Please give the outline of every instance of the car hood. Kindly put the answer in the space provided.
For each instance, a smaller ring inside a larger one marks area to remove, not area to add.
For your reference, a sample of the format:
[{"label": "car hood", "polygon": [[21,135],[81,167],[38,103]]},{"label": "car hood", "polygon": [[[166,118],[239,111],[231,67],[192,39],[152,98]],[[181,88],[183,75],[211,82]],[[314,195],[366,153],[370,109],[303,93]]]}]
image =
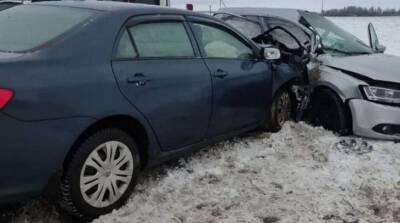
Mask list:
[{"label": "car hood", "polygon": [[400,57],[390,55],[386,54],[372,54],[368,55],[363,55],[353,56],[339,57],[325,56],[321,57],[321,60],[324,65],[341,70],[352,72],[364,77],[375,80],[380,81],[395,82],[400,83]]}]

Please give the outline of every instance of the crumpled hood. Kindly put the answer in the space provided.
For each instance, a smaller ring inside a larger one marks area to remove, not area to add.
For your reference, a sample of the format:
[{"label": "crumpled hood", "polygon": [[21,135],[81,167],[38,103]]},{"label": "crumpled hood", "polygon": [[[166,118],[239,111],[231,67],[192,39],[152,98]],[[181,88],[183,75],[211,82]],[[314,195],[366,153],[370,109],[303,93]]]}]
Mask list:
[{"label": "crumpled hood", "polygon": [[380,81],[395,82],[400,83],[400,57],[384,54],[373,54],[369,55],[362,55],[354,56],[340,57],[324,56],[320,58],[323,64],[331,67],[348,71],[361,75],[374,80]]}]

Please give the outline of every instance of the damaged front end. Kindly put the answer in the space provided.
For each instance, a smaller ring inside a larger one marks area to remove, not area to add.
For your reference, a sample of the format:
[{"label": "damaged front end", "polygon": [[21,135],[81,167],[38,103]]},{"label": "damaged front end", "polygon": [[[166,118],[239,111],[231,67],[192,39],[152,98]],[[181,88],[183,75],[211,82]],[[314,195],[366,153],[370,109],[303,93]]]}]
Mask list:
[{"label": "damaged front end", "polygon": [[304,74],[303,75],[306,80],[304,84],[300,85],[293,85],[291,89],[294,94],[295,94],[297,102],[298,102],[297,110],[296,121],[299,121],[303,119],[304,112],[309,108],[311,102],[311,98],[314,90],[321,77],[321,75],[320,62],[318,61],[314,58],[312,58],[306,65],[306,69]]},{"label": "damaged front end", "polygon": [[261,45],[272,45],[281,50],[282,57],[279,61],[275,61],[273,65],[275,73],[274,74],[274,94],[283,88],[290,89],[296,101],[295,121],[302,121],[305,111],[309,108],[313,91],[321,77],[320,63],[316,57],[316,52],[320,43],[316,33],[312,35],[311,41],[307,46],[303,46],[300,42],[291,32],[284,28],[279,26],[277,26],[252,39],[257,43]]},{"label": "damaged front end", "polygon": [[317,59],[317,51],[320,44],[320,40],[314,32],[304,33],[305,36],[311,37],[309,41],[301,41],[289,30],[279,25],[269,29],[264,32],[259,20],[253,17],[249,17],[227,12],[216,12],[214,16],[235,27],[245,35],[253,40],[257,44],[263,48],[272,46],[280,51],[280,58],[276,60],[271,61],[273,73],[273,85],[272,94],[276,97],[282,96],[282,91],[289,92],[295,105],[292,109],[292,117],[297,121],[302,120],[305,112],[309,107],[313,91],[320,78],[320,63]]}]

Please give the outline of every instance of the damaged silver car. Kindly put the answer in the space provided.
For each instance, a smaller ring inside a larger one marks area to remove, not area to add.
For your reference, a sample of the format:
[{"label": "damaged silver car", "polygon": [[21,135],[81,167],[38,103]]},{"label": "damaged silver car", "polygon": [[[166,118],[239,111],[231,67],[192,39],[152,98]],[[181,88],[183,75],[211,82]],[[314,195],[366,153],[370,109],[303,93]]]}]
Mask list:
[{"label": "damaged silver car", "polygon": [[214,14],[239,30],[259,44],[276,44],[283,54],[288,53],[292,60],[296,60],[296,55],[301,55],[300,51],[309,51],[313,57],[308,60],[297,59],[296,63],[301,64],[306,68],[300,71],[307,83],[302,86],[300,92],[296,86],[292,89],[300,103],[297,110],[301,117],[310,121],[314,124],[341,134],[353,134],[364,137],[381,139],[400,140],[400,58],[385,54],[385,47],[380,44],[373,25],[369,24],[368,31],[370,41],[369,45],[344,30],[319,14],[306,11],[290,9],[250,8],[225,8]]}]

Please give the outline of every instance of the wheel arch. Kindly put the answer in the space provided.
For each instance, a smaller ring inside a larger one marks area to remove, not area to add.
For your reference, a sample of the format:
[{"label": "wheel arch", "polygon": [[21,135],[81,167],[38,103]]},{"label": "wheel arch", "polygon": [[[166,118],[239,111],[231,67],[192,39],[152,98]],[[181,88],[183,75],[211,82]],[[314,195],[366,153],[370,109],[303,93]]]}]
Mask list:
[{"label": "wheel arch", "polygon": [[138,146],[139,154],[141,162],[141,167],[142,169],[146,167],[148,163],[149,159],[149,154],[148,150],[149,146],[149,136],[144,126],[136,119],[128,115],[113,115],[97,120],[86,128],[78,137],[74,142],[67,153],[64,159],[62,166],[64,170],[73,157],[76,152],[78,148],[80,143],[87,137],[97,131],[101,129],[108,128],[117,128],[124,131],[128,134],[134,139]]},{"label": "wheel arch", "polygon": [[273,96],[274,98],[276,94],[277,93],[283,90],[289,90],[291,94],[292,93],[293,93],[290,88],[291,86],[295,85],[298,80],[298,78],[296,77],[291,77],[293,78],[289,79],[284,82],[280,83],[280,85],[274,89]]},{"label": "wheel arch", "polygon": [[334,92],[335,92],[337,96],[341,99],[343,103],[347,103],[348,99],[358,98],[362,99],[363,97],[358,87],[358,86],[362,85],[366,85],[367,83],[340,71],[340,70],[335,69],[328,66],[321,66],[321,71],[320,75],[321,75],[319,80],[316,84],[315,89],[320,88],[328,88]]},{"label": "wheel arch", "polygon": [[329,90],[336,94],[336,95],[342,102],[343,103],[347,103],[345,102],[349,99],[348,98],[346,95],[345,91],[336,85],[329,82],[322,81],[324,82],[320,82],[315,88],[314,86],[312,97],[314,97],[316,92],[320,91],[324,89]]},{"label": "wheel arch", "polygon": [[349,103],[350,99],[345,97],[344,98],[343,92],[337,89],[339,88],[332,87],[328,85],[320,85],[316,87],[315,87],[312,94],[311,99],[311,104],[313,100],[313,98],[315,98],[317,94],[324,90],[326,90],[330,91],[339,98],[345,111],[349,127],[349,130],[352,131],[353,121],[353,119],[351,109]]},{"label": "wheel arch", "polygon": [[293,86],[299,81],[297,77],[292,77],[291,79],[287,80],[288,81],[282,83],[280,86],[275,89],[272,95],[272,99],[271,104],[274,101],[278,93],[283,91],[287,91],[290,95],[293,102],[295,103],[294,106],[298,104],[300,102],[296,99],[296,95],[295,92],[290,88]]}]

